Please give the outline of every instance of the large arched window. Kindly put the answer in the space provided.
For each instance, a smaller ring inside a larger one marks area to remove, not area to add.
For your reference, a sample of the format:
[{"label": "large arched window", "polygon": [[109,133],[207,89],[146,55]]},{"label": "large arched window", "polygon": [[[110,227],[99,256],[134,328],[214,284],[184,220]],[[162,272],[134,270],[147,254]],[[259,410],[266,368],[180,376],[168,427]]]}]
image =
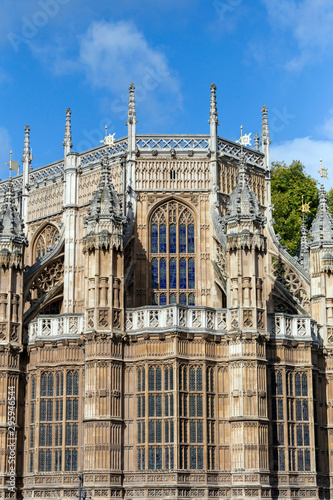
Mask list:
[{"label": "large arched window", "polygon": [[45,255],[48,250],[53,247],[57,240],[59,236],[59,232],[57,228],[51,224],[47,224],[39,234],[36,239],[34,245],[34,260],[41,259]]},{"label": "large arched window", "polygon": [[159,305],[172,304],[195,305],[195,232],[194,217],[189,208],[182,204],[172,200],[157,208],[151,219],[151,239],[150,243],[151,263],[151,297],[153,305]]}]

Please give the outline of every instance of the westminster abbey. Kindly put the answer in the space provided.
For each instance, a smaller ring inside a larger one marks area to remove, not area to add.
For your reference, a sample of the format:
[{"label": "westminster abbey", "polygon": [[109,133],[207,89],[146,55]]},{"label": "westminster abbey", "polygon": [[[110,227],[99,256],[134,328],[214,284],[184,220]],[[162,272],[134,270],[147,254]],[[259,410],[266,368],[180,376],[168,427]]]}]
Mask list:
[{"label": "westminster abbey", "polygon": [[210,88],[209,135],[138,135],[134,85],[130,84],[127,123],[128,135],[120,140],[107,135],[103,144],[82,153],[72,152],[70,108],[66,113],[63,160],[35,169],[31,167],[30,130],[26,125],[21,174],[0,182],[0,498],[25,499],[169,499],[333,499],[333,224],[322,185],[318,212],[309,232],[303,223],[299,255],[292,258],[275,233],[270,193],[270,144],[267,108],[263,106],[261,138],[256,134],[254,149],[219,137],[215,85]]}]

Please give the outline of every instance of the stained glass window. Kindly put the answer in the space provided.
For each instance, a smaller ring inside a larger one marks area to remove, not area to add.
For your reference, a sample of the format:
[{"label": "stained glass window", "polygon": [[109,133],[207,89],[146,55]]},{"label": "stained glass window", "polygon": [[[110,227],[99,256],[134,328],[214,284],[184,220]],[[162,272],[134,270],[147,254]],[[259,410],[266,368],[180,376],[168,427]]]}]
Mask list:
[{"label": "stained glass window", "polygon": [[35,399],[36,395],[36,378],[34,377],[32,378],[31,393],[31,399]]},{"label": "stained glass window", "polygon": [[303,419],[304,421],[308,421],[309,420],[308,409],[308,401],[303,401]]},{"label": "stained glass window", "polygon": [[276,376],[277,380],[277,395],[283,395],[282,379],[282,375],[281,372],[278,372]]},{"label": "stained glass window", "polygon": [[280,449],[279,452],[279,468],[281,471],[285,471],[285,451],[284,449]]},{"label": "stained glass window", "polygon": [[309,431],[309,427],[308,425],[304,425],[304,446],[309,446],[310,444]]},{"label": "stained glass window", "polygon": [[[152,216],[151,223],[151,295],[153,305],[159,305],[179,303],[185,305],[195,305],[195,292],[191,293],[190,298],[188,292],[179,292],[182,290],[195,290],[195,259],[188,254],[195,254],[194,221],[193,214],[183,204],[173,201],[169,201],[163,205],[159,206]],[[159,292],[163,290],[167,290],[165,294]],[[175,291],[170,293],[171,289]],[[170,254],[165,256],[162,254]]]},{"label": "stained glass window", "polygon": [[300,400],[296,400],[296,419],[297,421],[301,421],[302,419],[302,402]]},{"label": "stained glass window", "polygon": [[311,469],[311,465],[310,452],[311,451],[306,449],[304,452],[305,472],[306,471],[310,471]]},{"label": "stained glass window", "polygon": [[307,396],[308,394],[308,389],[307,376],[308,375],[304,374],[302,376],[302,396]]},{"label": "stained glass window", "polygon": [[298,467],[298,471],[303,471],[304,469],[304,461],[303,450],[297,450],[297,455]]},{"label": "stained glass window", "polygon": [[302,395],[301,390],[301,378],[300,373],[296,373],[295,378],[295,394],[296,396],[300,396]]},{"label": "stained glass window", "polygon": [[284,400],[280,399],[278,401],[278,416],[277,414],[278,420],[283,420],[283,401]]},{"label": "stained glass window", "polygon": [[43,373],[41,377],[41,396],[46,396],[47,392],[47,377],[46,373]]},{"label": "stained glass window", "polygon": [[53,375],[51,374],[49,374],[48,379],[48,391],[47,395],[49,396],[53,396],[53,381],[54,383]]}]

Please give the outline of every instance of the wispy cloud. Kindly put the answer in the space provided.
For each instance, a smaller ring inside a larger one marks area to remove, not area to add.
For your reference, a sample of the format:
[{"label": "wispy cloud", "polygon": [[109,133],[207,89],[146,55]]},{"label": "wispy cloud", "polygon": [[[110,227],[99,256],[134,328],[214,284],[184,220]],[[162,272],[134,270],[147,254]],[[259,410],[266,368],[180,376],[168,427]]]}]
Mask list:
[{"label": "wispy cloud", "polygon": [[[316,179],[320,181],[320,176],[318,172],[320,165],[320,159],[323,159],[323,167],[328,168],[329,172],[332,170],[333,147],[333,143],[330,141],[312,139],[311,137],[304,137],[302,138],[296,138],[292,140],[283,142],[277,145],[272,145],[271,150],[271,161],[283,161],[288,165],[294,160],[299,160],[306,168],[306,172]],[[332,179],[325,182],[327,188],[332,187]]]},{"label": "wispy cloud", "polygon": [[267,9],[269,20],[275,30],[291,35],[289,42],[289,47],[296,54],[287,60],[285,64],[287,69],[294,71],[299,71],[306,65],[317,61],[323,58],[333,46],[333,5],[332,0],[262,0]]}]

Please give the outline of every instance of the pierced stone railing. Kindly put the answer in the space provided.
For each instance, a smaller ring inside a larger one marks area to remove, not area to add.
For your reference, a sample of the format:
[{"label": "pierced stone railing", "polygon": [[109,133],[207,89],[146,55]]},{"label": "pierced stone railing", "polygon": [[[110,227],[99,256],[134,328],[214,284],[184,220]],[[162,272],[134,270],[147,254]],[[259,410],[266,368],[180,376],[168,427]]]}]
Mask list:
[{"label": "pierced stone railing", "polygon": [[[219,152],[236,159],[239,160],[241,159],[241,149],[240,145],[222,138],[218,138],[218,148]],[[264,155],[260,152],[254,151],[249,148],[243,147],[243,153],[245,157],[247,163],[262,167],[263,167],[264,163]]]},{"label": "pierced stone railing", "polygon": [[29,344],[33,343],[37,340],[47,340],[51,338],[56,338],[80,336],[83,330],[84,320],[84,314],[62,314],[60,315],[41,315],[36,319],[30,322],[28,329],[29,333]]},{"label": "pierced stone railing", "polygon": [[319,337],[318,326],[316,322],[309,317],[304,315],[293,315],[281,313],[276,313],[274,314],[268,314],[268,331],[272,338],[279,338],[303,341],[310,341],[319,342]]},{"label": "pierced stone railing", "polygon": [[167,305],[165,306],[149,306],[133,309],[127,309],[125,321],[125,329],[127,333],[138,333],[141,331],[161,331],[175,330],[196,332],[219,333],[227,332],[227,309],[215,309],[204,307],[195,307],[176,305]]}]

